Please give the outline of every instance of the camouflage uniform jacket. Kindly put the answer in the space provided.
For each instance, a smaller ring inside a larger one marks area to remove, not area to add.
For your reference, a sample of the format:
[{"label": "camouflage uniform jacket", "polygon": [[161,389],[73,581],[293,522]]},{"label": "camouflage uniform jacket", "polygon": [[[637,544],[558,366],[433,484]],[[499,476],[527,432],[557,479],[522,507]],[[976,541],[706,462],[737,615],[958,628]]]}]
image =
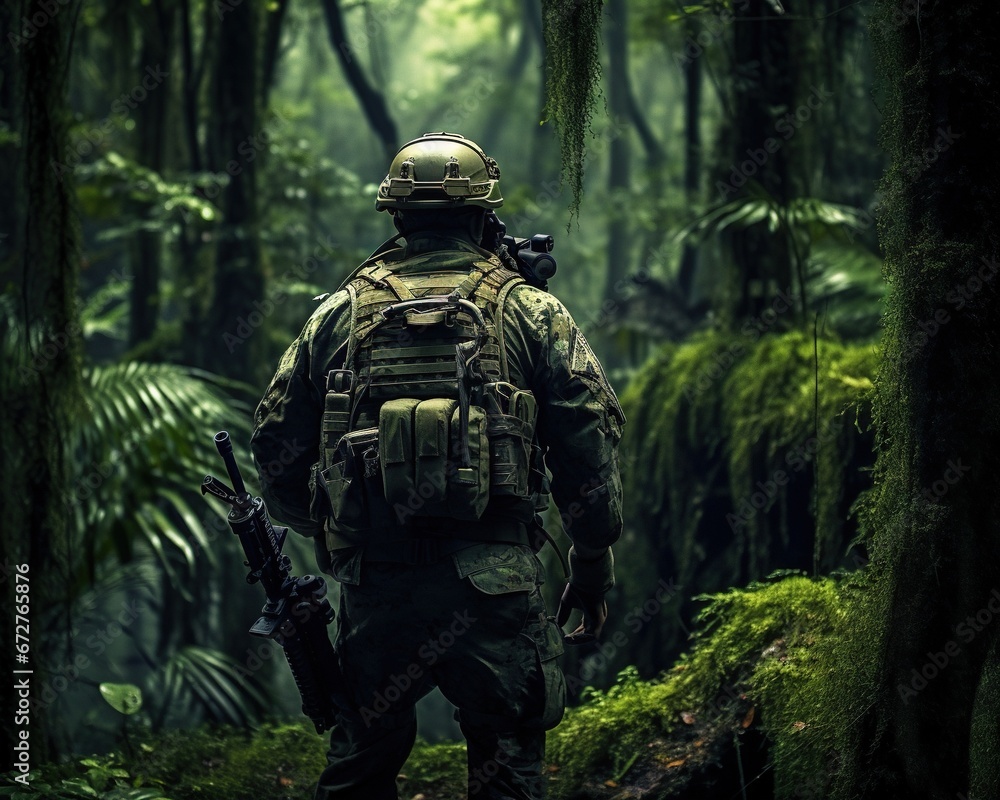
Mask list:
[{"label": "camouflage uniform jacket", "polygon": [[[622,526],[617,446],[625,419],[616,397],[586,339],[563,304],[551,294],[522,283],[510,291],[503,308],[503,328],[511,382],[536,394],[539,410],[536,432],[551,478],[551,494],[560,511],[564,528],[582,558],[597,558],[619,538]],[[342,367],[350,331],[350,295],[344,289],[328,297],[312,315],[301,332],[282,357],[276,373],[256,411],[251,445],[262,481],[262,494],[272,514],[303,535],[323,537],[323,523],[309,517],[309,468],[318,461],[327,371]],[[460,250],[467,254],[472,247],[457,240],[425,236],[408,244],[407,256],[440,249],[444,259]],[[405,260],[393,266],[394,272],[405,279],[408,265]],[[531,518],[533,507],[530,502],[518,512]],[[428,269],[426,259],[418,268]]]}]

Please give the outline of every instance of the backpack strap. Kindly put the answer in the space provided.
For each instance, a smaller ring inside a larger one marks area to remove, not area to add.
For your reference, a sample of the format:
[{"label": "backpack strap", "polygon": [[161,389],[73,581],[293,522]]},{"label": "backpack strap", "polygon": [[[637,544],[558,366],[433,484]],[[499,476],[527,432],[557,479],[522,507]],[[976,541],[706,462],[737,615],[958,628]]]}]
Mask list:
[{"label": "backpack strap", "polygon": [[388,287],[400,301],[416,299],[408,287],[402,282],[384,262],[380,261],[360,273],[358,277],[367,280],[377,287]]},{"label": "backpack strap", "polygon": [[501,286],[497,296],[494,324],[499,350],[499,357],[503,379],[509,383],[509,372],[506,343],[503,333],[504,319],[503,321],[504,305],[510,292],[517,286],[527,282],[519,276],[520,280],[513,279],[509,280]]},{"label": "backpack strap", "polygon": [[459,290],[469,287],[470,294],[478,305],[488,313],[499,352],[498,357],[502,380],[509,382],[509,370],[507,361],[506,346],[503,335],[503,308],[508,294],[514,287],[526,282],[520,274],[509,269],[497,259],[487,262],[476,262],[476,268],[466,281],[460,285]]}]

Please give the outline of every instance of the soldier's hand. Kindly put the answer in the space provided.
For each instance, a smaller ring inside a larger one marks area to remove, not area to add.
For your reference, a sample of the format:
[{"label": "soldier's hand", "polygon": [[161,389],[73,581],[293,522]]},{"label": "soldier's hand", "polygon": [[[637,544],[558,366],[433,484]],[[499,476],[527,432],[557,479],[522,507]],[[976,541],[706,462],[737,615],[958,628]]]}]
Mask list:
[{"label": "soldier's hand", "polygon": [[560,628],[567,623],[573,609],[579,609],[584,613],[578,628],[563,637],[566,644],[575,646],[587,644],[597,641],[607,619],[608,609],[603,593],[587,592],[567,583],[557,609],[556,620]]}]

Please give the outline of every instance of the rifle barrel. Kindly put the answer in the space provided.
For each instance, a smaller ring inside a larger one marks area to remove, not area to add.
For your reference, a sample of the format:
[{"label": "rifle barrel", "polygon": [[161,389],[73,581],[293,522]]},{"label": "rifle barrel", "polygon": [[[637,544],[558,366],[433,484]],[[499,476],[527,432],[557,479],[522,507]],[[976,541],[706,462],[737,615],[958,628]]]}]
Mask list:
[{"label": "rifle barrel", "polygon": [[237,463],[236,462],[230,437],[227,431],[219,431],[214,438],[217,448],[225,464],[227,471],[229,477],[236,495],[241,498],[246,494],[246,489]]}]

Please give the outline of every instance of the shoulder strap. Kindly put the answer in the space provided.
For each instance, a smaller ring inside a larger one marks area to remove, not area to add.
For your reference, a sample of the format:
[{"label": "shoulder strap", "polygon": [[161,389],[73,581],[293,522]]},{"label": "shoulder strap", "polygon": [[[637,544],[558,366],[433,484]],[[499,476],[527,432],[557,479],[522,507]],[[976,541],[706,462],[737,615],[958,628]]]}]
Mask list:
[{"label": "shoulder strap", "polygon": [[504,314],[504,305],[511,290],[526,282],[519,274],[508,280],[500,287],[497,298],[497,304],[494,322],[498,344],[501,368],[504,380],[509,382],[510,377],[505,339],[503,334]]},{"label": "shoulder strap", "polygon": [[403,251],[403,247],[399,245],[399,240],[403,238],[402,234],[397,234],[396,236],[386,240],[367,258],[352,271],[342,282],[337,291],[344,289],[348,284],[359,276],[360,272],[373,263],[379,260],[383,261],[394,256],[398,257]]},{"label": "shoulder strap", "polygon": [[373,265],[362,270],[357,274],[357,278],[366,280],[378,288],[388,287],[400,301],[415,299],[415,297],[408,287],[397,277],[384,261],[380,260]]},{"label": "shoulder strap", "polygon": [[346,289],[349,295],[351,307],[350,324],[348,339],[347,351],[344,364],[346,369],[354,369],[353,362],[357,347],[360,341],[356,334],[357,326],[358,322],[357,317],[357,290],[352,281],[346,285]]},{"label": "shoulder strap", "polygon": [[467,292],[466,297],[471,297],[482,307],[492,306],[489,310],[499,353],[499,363],[502,379],[509,382],[509,371],[503,331],[503,309],[508,293],[516,286],[526,282],[520,274],[509,269],[498,258],[494,257],[487,261],[483,260],[475,262],[474,268],[467,279],[461,283],[456,292]]}]

